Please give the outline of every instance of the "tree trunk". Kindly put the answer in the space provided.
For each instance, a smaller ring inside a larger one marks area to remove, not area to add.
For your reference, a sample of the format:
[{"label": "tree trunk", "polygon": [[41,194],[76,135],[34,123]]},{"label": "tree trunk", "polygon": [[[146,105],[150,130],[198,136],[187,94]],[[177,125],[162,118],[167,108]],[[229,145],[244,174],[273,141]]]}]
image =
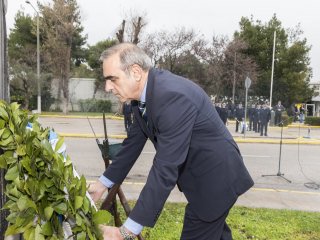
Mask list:
[{"label": "tree trunk", "polygon": [[61,68],[63,69],[62,72],[63,78],[62,76],[63,86],[63,112],[64,114],[68,114],[68,108],[70,100],[69,87],[69,79],[71,55],[71,44],[67,49],[67,51],[65,57],[65,65]]}]

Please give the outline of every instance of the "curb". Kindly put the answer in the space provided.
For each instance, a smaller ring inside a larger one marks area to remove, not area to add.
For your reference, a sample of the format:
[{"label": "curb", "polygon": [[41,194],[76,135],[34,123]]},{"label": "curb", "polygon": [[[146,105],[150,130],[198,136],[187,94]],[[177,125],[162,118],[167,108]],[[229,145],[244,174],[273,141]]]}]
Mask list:
[{"label": "curb", "polygon": [[[82,116],[78,115],[80,116],[72,115],[47,115],[43,114],[45,115],[38,115],[38,117],[43,117],[48,118],[52,117],[57,118],[67,118],[84,119],[88,119],[86,118],[95,119],[101,119],[104,117],[100,116]],[[122,120],[125,119],[121,116],[108,116],[108,115],[104,118],[108,119],[117,120]]]},{"label": "curb", "polygon": [[[261,143],[274,144],[278,144],[280,143],[280,139],[264,139],[250,138],[234,137],[235,142],[240,143]],[[282,142],[284,144],[303,144],[316,145],[320,145],[320,139],[308,139],[301,137],[300,138],[292,139],[283,139]],[[62,137],[68,137],[73,138],[71,137],[77,138],[104,138],[104,134],[96,134],[96,137],[92,134],[87,134],[67,133],[57,133]],[[108,137],[114,139],[124,139],[128,136],[121,134],[108,134]]]}]

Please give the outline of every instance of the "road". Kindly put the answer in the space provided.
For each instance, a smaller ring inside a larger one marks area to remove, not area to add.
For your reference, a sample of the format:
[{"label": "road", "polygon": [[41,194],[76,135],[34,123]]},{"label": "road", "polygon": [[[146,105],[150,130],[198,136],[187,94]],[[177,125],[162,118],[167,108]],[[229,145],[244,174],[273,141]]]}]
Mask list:
[{"label": "road", "polygon": [[[238,143],[241,152],[245,163],[255,183],[254,187],[240,198],[236,204],[252,207],[262,207],[281,208],[316,211],[320,211],[320,189],[309,188],[318,185],[308,184],[311,183],[320,184],[320,145],[296,144],[282,144],[281,155],[281,160],[280,157],[280,144],[252,143]],[[72,160],[78,172],[86,177],[88,181],[95,181],[102,173],[104,169],[104,164],[94,138],[65,137],[65,141],[67,145],[68,153]],[[145,182],[155,154],[155,151],[150,141],[148,141],[141,155],[127,177],[123,185],[125,193],[129,199],[136,199]],[[58,132],[88,134],[93,133],[87,119],[76,119],[42,118],[40,120],[43,126],[48,126],[53,128]],[[122,121],[116,120],[107,120],[108,134],[125,134]],[[101,136],[103,128],[101,119],[91,119],[90,121],[97,135]],[[169,201],[185,201],[184,195],[175,189],[170,196]],[[279,158],[280,160],[280,173],[284,175],[285,179],[279,176],[261,176],[264,175],[277,175],[279,167]],[[123,139],[110,139],[110,141],[117,142],[121,142]],[[270,135],[279,133],[279,129],[275,129]],[[287,132],[293,132],[291,129]]]}]

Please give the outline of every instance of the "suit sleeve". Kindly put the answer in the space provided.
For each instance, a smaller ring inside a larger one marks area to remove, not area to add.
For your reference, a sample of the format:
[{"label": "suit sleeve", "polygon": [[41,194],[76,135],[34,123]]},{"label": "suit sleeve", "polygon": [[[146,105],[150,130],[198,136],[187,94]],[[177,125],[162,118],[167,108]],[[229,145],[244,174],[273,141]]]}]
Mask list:
[{"label": "suit sleeve", "polygon": [[171,191],[175,187],[179,174],[179,169],[183,166],[188,154],[193,128],[197,114],[198,113],[195,106],[186,98],[187,97],[167,94],[162,98],[166,100],[162,104],[158,104],[158,109],[153,111],[156,111],[154,120],[155,124],[158,128],[157,143],[157,152],[154,158],[153,164],[146,183],[133,210],[130,215],[130,218],[139,223],[145,226],[153,227],[157,220],[160,214],[164,204],[168,197]]},{"label": "suit sleeve", "polygon": [[128,137],[123,141],[121,149],[112,161],[112,162],[106,170],[103,175],[110,180],[115,183],[122,183],[125,178],[142,151],[143,148],[147,140],[147,136],[146,136],[138,125],[136,120],[132,125],[128,133]]}]

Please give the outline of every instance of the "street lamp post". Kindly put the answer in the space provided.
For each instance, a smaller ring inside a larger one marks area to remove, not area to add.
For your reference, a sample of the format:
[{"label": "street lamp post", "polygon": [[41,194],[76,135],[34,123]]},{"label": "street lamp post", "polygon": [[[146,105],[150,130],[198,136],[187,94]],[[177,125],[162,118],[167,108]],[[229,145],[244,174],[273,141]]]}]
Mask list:
[{"label": "street lamp post", "polygon": [[31,3],[30,1],[26,1],[26,3],[30,5],[35,11],[37,14],[37,86],[38,90],[37,103],[37,111],[40,115],[41,111],[41,94],[40,77],[40,46],[39,29],[39,13]]}]

